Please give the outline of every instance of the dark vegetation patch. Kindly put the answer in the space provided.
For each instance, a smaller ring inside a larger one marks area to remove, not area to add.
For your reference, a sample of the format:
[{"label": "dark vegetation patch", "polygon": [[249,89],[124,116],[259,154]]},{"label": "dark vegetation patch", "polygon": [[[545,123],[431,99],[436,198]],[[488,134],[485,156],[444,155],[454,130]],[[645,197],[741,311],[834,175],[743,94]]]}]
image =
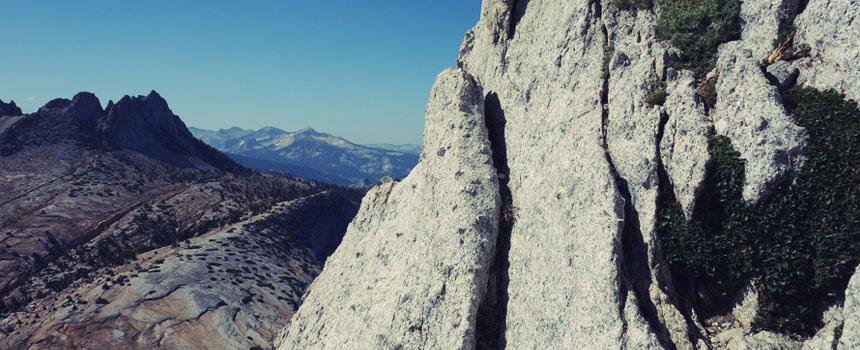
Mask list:
[{"label": "dark vegetation patch", "polygon": [[653,5],[652,0],[612,0],[612,5],[620,9],[628,10],[629,9],[651,9]]},{"label": "dark vegetation patch", "polygon": [[[740,38],[741,28],[739,20],[741,1],[737,0],[657,0],[656,4],[662,11],[657,21],[656,35],[659,39],[668,41],[682,51],[683,56],[676,68],[689,69],[693,71],[700,77],[713,69],[715,65],[715,58],[720,44]],[[653,0],[612,0],[612,5],[623,10],[637,9],[644,10],[652,9],[654,5]]]},{"label": "dark vegetation patch", "polygon": [[657,3],[663,9],[657,22],[656,33],[658,38],[669,41],[676,47],[682,51],[683,55],[680,68],[690,69],[700,76],[708,72],[714,68],[718,46],[724,42],[740,39],[741,27],[739,21],[741,2],[736,0],[662,0]]},{"label": "dark vegetation patch", "polygon": [[662,106],[665,102],[667,97],[667,93],[665,87],[661,87],[648,93],[645,102],[650,105],[658,105]]},{"label": "dark vegetation patch", "polygon": [[786,181],[753,206],[747,207],[741,197],[745,164],[726,137],[711,137],[709,149],[712,159],[704,189],[691,222],[687,222],[671,191],[663,191],[658,219],[658,232],[668,261],[682,289],[710,292],[711,300],[697,300],[704,314],[726,311],[733,296],[750,279],[754,279],[759,293],[760,311],[753,328],[799,334],[811,334],[819,327],[816,308],[831,302],[843,293],[854,270],[860,261],[860,203],[860,113],[855,102],[846,100],[841,94],[797,87],[787,90],[784,98],[787,108],[793,111],[795,122],[809,132],[808,159],[794,184]]}]

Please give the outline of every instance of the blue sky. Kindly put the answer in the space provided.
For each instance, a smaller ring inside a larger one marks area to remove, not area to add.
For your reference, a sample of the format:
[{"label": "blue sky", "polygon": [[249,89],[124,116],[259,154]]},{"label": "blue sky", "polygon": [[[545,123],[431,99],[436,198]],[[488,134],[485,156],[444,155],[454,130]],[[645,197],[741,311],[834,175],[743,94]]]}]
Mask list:
[{"label": "blue sky", "polygon": [[479,20],[480,0],[447,0],[425,1],[398,0],[224,1],[13,1],[4,2],[0,32],[4,33],[0,61],[0,100],[14,100],[26,112],[32,112],[52,98],[73,96],[78,91],[93,91],[106,105],[107,101],[157,90],[189,126],[214,129],[236,126],[251,128],[274,126],[290,131],[309,126],[359,142],[421,143],[424,110],[435,76],[446,67],[454,65],[463,34]]}]

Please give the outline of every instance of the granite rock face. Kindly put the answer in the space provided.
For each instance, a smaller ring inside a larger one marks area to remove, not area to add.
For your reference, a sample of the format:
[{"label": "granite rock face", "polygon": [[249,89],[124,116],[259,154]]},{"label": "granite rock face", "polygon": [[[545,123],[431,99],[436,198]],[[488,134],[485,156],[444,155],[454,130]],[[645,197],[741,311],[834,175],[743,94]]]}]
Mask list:
[{"label": "granite rock face", "polygon": [[[657,143],[647,144],[657,133],[657,123],[644,120],[650,109],[640,102],[646,92],[613,92],[611,77],[617,67],[619,76],[651,72],[632,85],[649,87],[657,78],[648,55],[660,48],[652,44],[632,45],[616,56],[610,46],[608,5],[588,1],[542,2],[484,1],[481,19],[474,29],[468,32],[460,51],[459,64],[472,74],[485,90],[497,96],[505,126],[505,142],[510,179],[509,186],[517,216],[510,233],[508,301],[504,340],[507,349],[560,348],[660,348],[659,340],[640,310],[640,302],[649,302],[648,287],[634,288],[622,257],[622,232],[625,222],[625,203],[606,144],[610,134],[647,151],[625,160],[625,167],[654,166]],[[631,123],[642,135],[629,134],[623,129],[629,127],[622,118],[634,113],[635,108],[642,120]],[[612,99],[619,100],[618,124],[612,125]],[[652,29],[641,28],[644,18],[636,28],[623,28],[632,37]],[[648,253],[643,251],[641,263],[647,261]],[[604,58],[611,62],[604,69]]]},{"label": "granite rock face", "polygon": [[777,29],[780,21],[796,13],[802,0],[759,0],[757,1],[746,1],[741,4],[740,21],[743,28],[740,41],[750,44],[749,47],[757,57],[766,57],[774,47],[773,43],[778,37]]},{"label": "granite rock face", "polygon": [[860,30],[860,1],[854,0],[810,0],[805,9],[796,19],[797,32],[794,45],[807,45],[810,49],[810,57],[794,61],[794,65],[800,68],[799,84],[822,90],[832,89],[845,94],[847,98],[860,102],[860,42],[857,38],[857,34]]},{"label": "granite rock face", "polygon": [[292,319],[279,349],[360,349],[471,349],[475,347],[477,310],[482,299],[496,242],[501,203],[496,169],[493,165],[491,148],[485,123],[482,91],[470,76],[460,69],[449,69],[438,76],[428,104],[422,157],[418,166],[401,182],[388,182],[371,190],[364,199],[359,213],[348,229],[343,241],[325,265],[324,271],[310,287],[298,312]]},{"label": "granite rock face", "polygon": [[687,219],[692,218],[696,202],[702,189],[710,156],[708,152],[708,138],[713,132],[713,127],[705,111],[705,106],[701,98],[696,91],[695,82],[691,72],[687,71],[677,72],[672,70],[667,74],[668,96],[663,106],[667,119],[660,144],[660,153],[662,161],[676,198],[681,205]]},{"label": "granite rock face", "polygon": [[843,310],[844,326],[842,336],[839,342],[839,350],[855,349],[860,348],[860,267],[851,279],[845,293],[846,297]]},{"label": "granite rock face", "polygon": [[[661,189],[672,190],[690,219],[708,169],[708,138],[715,132],[729,137],[747,163],[744,196],[749,204],[758,201],[774,184],[795,174],[802,165],[806,134],[786,113],[777,87],[772,86],[759,64],[771,52],[780,20],[797,12],[799,0],[745,1],[741,13],[743,32],[740,40],[724,44],[718,53],[716,106],[707,106],[700,96],[703,84],[690,73],[669,69],[679,52],[655,38],[656,15],[651,11],[620,11],[607,0],[540,1],[484,0],[479,23],[465,34],[455,70],[448,70],[438,79],[428,106],[424,151],[417,168],[401,183],[390,182],[371,190],[343,242],[307,293],[307,297],[285,333],[281,349],[317,349],[329,347],[415,348],[586,349],[707,349],[709,340],[689,303],[678,296],[655,230]],[[762,334],[732,340],[729,348],[754,349],[770,346],[797,348],[799,344]],[[451,225],[468,228],[460,233],[472,253],[447,253]],[[503,317],[481,324],[482,308],[490,303]],[[649,104],[649,95],[664,88],[668,96],[662,106]],[[438,269],[472,266],[467,274],[439,275]],[[456,188],[475,194],[464,205]],[[440,219],[432,225],[414,218],[424,216]],[[476,120],[474,128],[456,127],[465,120]],[[415,251],[425,252],[420,261],[412,257]],[[436,238],[427,242],[416,230]],[[459,153],[441,144],[461,146]],[[439,298],[440,280],[447,293]],[[445,177],[451,171],[458,175],[453,181]]]},{"label": "granite rock face", "polygon": [[761,332],[750,336],[736,337],[729,342],[725,350],[800,350],[802,347],[802,343],[793,341],[783,336],[768,332]]},{"label": "granite rock face", "polygon": [[[719,74],[717,85],[717,101],[714,120],[717,134],[729,137],[733,145],[746,161],[743,197],[747,203],[757,202],[769,189],[786,177],[794,177],[804,162],[803,150],[807,142],[806,131],[794,123],[783,107],[781,96],[777,88],[769,84],[759,65],[767,54],[767,50],[763,51],[762,47],[771,48],[773,44],[762,39],[754,40],[743,39],[720,45],[717,63],[717,70]],[[776,32],[778,21],[765,23],[747,23],[743,25],[743,37],[752,32]],[[759,2],[744,2],[742,9],[752,6]],[[779,7],[771,10],[780,12]]]}]

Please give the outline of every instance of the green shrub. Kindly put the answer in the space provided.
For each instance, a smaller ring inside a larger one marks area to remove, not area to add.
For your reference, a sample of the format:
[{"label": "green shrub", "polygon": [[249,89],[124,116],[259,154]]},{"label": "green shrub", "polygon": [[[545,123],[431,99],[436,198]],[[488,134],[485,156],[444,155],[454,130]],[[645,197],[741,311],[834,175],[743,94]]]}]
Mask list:
[{"label": "green shrub", "polygon": [[651,9],[653,4],[652,0],[612,0],[612,5],[620,9]]},{"label": "green shrub", "polygon": [[812,89],[795,87],[786,92],[784,99],[788,108],[792,110],[797,123],[809,132],[809,141],[806,163],[793,184],[786,181],[752,207],[746,207],[741,197],[744,163],[726,137],[712,137],[710,145],[712,161],[704,191],[691,221],[686,222],[680,207],[670,195],[665,196],[658,217],[658,233],[673,272],[700,280],[713,294],[729,298],[750,278],[755,278],[759,293],[760,310],[754,328],[790,333],[811,334],[817,325],[816,307],[823,305],[843,292],[860,259],[860,198],[860,111],[855,103],[834,92],[820,92]]},{"label": "green shrub", "polygon": [[704,100],[708,108],[712,109],[715,107],[717,99],[717,93],[716,86],[719,76],[716,76],[706,82],[705,86],[705,90],[703,96],[704,96]]},{"label": "green shrub", "polygon": [[836,350],[838,346],[840,340],[843,334],[844,326],[844,322],[840,323],[834,330],[834,337],[832,342],[831,347],[832,350]]},{"label": "green shrub", "polygon": [[662,106],[665,102],[667,95],[665,88],[660,88],[650,92],[646,97],[645,102],[650,105],[660,105]]},{"label": "green shrub", "polygon": [[95,302],[97,304],[102,305],[110,303],[105,299],[101,297],[98,297]]},{"label": "green shrub", "polygon": [[790,16],[782,19],[779,24],[778,29],[778,35],[773,44],[774,48],[776,48],[781,44],[786,41],[789,36],[796,31],[796,27],[794,23],[796,16]]},{"label": "green shrub", "polygon": [[659,0],[657,4],[662,8],[662,12],[657,21],[656,34],[661,39],[670,41],[673,45],[681,50],[684,56],[681,68],[691,69],[698,75],[702,75],[713,69],[718,46],[724,42],[739,39],[741,30],[739,21],[740,5],[740,0]]}]

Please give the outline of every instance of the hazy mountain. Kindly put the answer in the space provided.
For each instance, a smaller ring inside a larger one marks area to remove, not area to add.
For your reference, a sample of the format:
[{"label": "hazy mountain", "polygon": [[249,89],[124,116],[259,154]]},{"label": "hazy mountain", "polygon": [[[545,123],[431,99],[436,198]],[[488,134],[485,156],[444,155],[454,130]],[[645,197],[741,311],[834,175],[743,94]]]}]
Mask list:
[{"label": "hazy mountain", "polygon": [[248,167],[264,170],[274,169],[284,171],[295,175],[337,184],[351,184],[364,181],[375,182],[386,176],[397,178],[405,177],[418,162],[418,154],[412,145],[381,145],[384,147],[374,147],[352,143],[341,137],[319,132],[309,127],[295,132],[289,132],[272,127],[267,127],[257,130],[246,130],[236,127],[215,131],[193,128],[189,128],[195,136],[232,157],[236,161]]},{"label": "hazy mountain", "polygon": [[365,146],[382,149],[389,150],[397,151],[411,154],[420,155],[421,149],[421,145],[411,144],[398,144],[378,143],[373,144],[365,144]]},{"label": "hazy mountain", "polygon": [[72,99],[55,99],[31,115],[22,115],[18,109],[7,107],[0,118],[0,337],[0,349],[101,348],[121,349],[206,347],[211,348],[268,348],[273,337],[294,311],[306,287],[338,243],[357,207],[358,194],[299,178],[261,174],[240,165],[194,137],[158,94],[153,92],[147,96],[125,97],[104,107],[91,93],[80,93]]}]

